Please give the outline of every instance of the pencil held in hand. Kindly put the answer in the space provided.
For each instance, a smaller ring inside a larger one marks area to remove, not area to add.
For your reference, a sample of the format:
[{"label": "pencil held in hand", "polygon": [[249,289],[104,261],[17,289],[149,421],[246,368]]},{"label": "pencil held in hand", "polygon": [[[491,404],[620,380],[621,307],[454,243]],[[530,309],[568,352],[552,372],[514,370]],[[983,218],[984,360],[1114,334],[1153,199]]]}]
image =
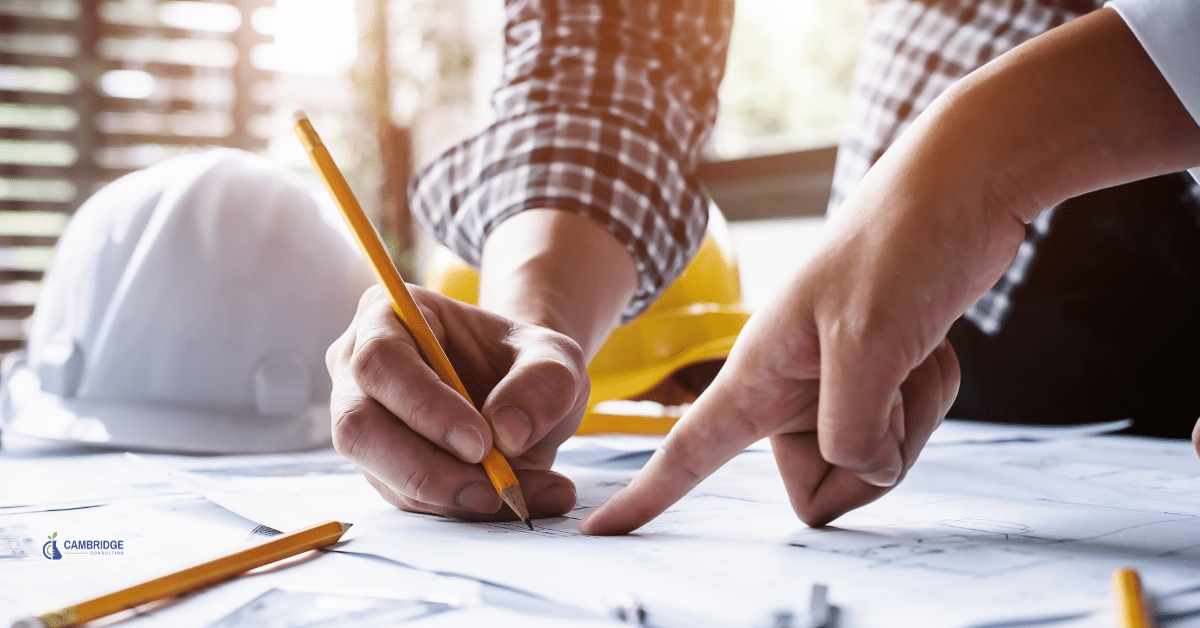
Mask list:
[{"label": "pencil held in hand", "polygon": [[[364,213],[343,176],[304,113],[296,111],[294,128],[314,167],[336,203],[373,270],[378,281],[388,295],[401,322],[413,337],[425,359],[441,379],[452,387],[470,403],[474,403],[389,257],[380,238]],[[500,452],[493,448],[481,463],[491,482],[503,500],[532,531],[533,526],[518,482],[508,462]]]},{"label": "pencil held in hand", "polygon": [[79,625],[151,602],[176,596],[196,590],[271,563],[335,543],[352,524],[330,521],[277,537],[241,551],[127,588],[90,600],[21,620],[13,624],[13,628],[57,628]]}]

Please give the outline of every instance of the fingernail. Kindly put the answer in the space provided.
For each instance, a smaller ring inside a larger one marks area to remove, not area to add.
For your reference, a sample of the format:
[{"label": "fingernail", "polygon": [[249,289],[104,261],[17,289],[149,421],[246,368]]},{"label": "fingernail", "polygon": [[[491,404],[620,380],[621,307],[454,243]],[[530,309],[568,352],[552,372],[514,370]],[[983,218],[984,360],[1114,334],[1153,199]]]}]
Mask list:
[{"label": "fingernail", "polygon": [[595,510],[593,513],[583,518],[576,526],[576,530],[582,534],[587,535],[592,535],[589,522],[594,518]]},{"label": "fingernail", "polygon": [[899,469],[886,469],[870,474],[866,474],[859,476],[863,481],[869,484],[879,487],[886,488],[894,486],[898,479],[899,473]]},{"label": "fingernail", "polygon": [[514,406],[505,406],[495,411],[492,415],[492,422],[496,433],[502,444],[511,451],[522,451],[532,432],[532,425],[527,415],[520,409]]},{"label": "fingernail", "polygon": [[597,516],[608,509],[618,495],[621,495],[622,491],[620,491],[609,498],[599,506],[594,509],[577,524],[576,530],[582,534],[592,536],[597,535],[598,531],[595,527]]},{"label": "fingernail", "polygon": [[902,465],[897,455],[897,459],[883,468],[874,472],[860,475],[859,477],[864,481],[875,486],[882,487],[891,487],[895,485],[899,479],[901,473]]},{"label": "fingernail", "polygon": [[478,429],[468,426],[455,426],[446,436],[447,446],[466,461],[475,462],[481,460],[485,453],[483,436]]},{"label": "fingernail", "polygon": [[466,487],[457,497],[458,504],[463,508],[482,513],[495,513],[501,506],[501,500],[495,489],[489,483],[477,482]]}]

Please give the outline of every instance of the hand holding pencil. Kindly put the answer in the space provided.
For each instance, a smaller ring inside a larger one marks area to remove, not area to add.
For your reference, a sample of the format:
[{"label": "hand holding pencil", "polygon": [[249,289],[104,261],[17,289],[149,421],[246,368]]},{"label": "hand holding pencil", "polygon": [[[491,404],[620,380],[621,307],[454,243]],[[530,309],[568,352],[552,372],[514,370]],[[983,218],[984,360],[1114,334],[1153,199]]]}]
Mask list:
[{"label": "hand holding pencil", "polygon": [[[375,286],[365,293],[349,329],[331,347],[326,357],[334,385],[331,400],[334,442],[339,451],[362,468],[367,478],[385,499],[400,508],[473,520],[489,520],[553,516],[567,513],[575,504],[574,486],[567,478],[549,471],[558,445],[573,433],[583,413],[589,389],[586,366],[577,344],[560,334],[532,325],[523,325],[417,287],[408,288],[396,277],[386,291]],[[511,468],[529,509],[527,514],[514,507],[504,509],[493,470],[499,461]],[[304,118],[296,127],[310,149],[318,140]],[[406,294],[417,311],[399,314]],[[374,263],[378,273],[396,274],[388,259],[383,269]],[[351,203],[361,213],[351,195],[338,200],[340,205]],[[366,222],[366,238],[379,238]],[[427,325],[429,334],[422,339],[420,328]],[[380,244],[377,255],[387,259]]]}]

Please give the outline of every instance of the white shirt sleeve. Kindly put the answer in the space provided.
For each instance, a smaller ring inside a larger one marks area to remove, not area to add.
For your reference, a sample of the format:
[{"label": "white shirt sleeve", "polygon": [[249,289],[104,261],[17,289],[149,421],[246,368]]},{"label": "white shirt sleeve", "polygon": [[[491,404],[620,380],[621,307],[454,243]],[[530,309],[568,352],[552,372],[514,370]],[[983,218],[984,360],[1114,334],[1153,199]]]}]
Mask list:
[{"label": "white shirt sleeve", "polygon": [[[1200,2],[1193,0],[1109,0],[1104,6],[1114,9],[1121,16],[1193,118],[1200,125]],[[1200,182],[1200,167],[1188,170]]]}]

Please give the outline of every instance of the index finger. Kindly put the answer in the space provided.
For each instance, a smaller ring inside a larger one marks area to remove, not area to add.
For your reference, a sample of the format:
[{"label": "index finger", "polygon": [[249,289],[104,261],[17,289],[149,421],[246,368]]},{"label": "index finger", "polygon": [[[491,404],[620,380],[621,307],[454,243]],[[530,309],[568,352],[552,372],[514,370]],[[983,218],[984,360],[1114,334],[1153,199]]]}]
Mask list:
[{"label": "index finger", "polygon": [[628,486],[617,493],[578,525],[579,532],[590,535],[610,535],[627,534],[656,517],[685,495],[705,478],[753,443],[766,435],[754,420],[756,412],[739,400],[755,396],[737,392],[719,376],[666,437],[661,446]]}]

